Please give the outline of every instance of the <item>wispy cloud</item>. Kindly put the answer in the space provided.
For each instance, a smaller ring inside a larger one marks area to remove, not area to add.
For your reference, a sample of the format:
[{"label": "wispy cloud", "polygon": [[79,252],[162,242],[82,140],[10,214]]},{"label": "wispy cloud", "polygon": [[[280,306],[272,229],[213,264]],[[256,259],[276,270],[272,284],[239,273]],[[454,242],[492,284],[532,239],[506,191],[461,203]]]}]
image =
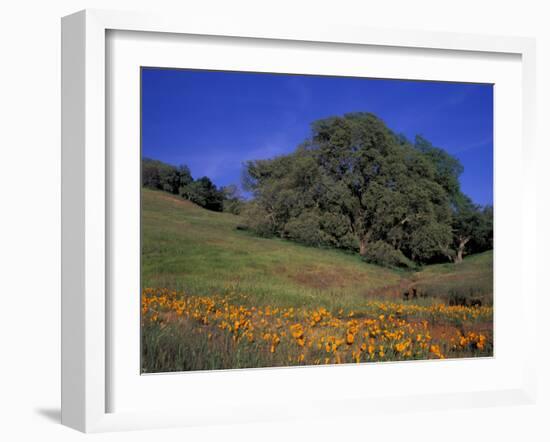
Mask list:
[{"label": "wispy cloud", "polygon": [[248,160],[265,159],[270,158],[290,152],[293,148],[289,147],[288,143],[280,142],[276,141],[265,143],[259,147],[247,150],[213,147],[206,149],[186,149],[186,155],[177,158],[177,164],[185,164],[189,166],[194,178],[198,178],[206,175],[218,185],[222,185],[235,184],[239,186],[243,163]]}]

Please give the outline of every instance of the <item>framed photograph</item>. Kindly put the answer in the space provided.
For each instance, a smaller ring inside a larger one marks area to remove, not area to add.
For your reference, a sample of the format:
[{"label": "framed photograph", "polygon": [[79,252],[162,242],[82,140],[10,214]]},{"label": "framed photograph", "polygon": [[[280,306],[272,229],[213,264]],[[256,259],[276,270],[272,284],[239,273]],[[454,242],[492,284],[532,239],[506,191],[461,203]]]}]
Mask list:
[{"label": "framed photograph", "polygon": [[519,38],[327,27],[260,26],[249,23],[216,23],[104,11],[85,11],[63,18],[62,151],[62,423],[85,432],[346,415],[367,415],[374,410],[394,411],[531,403],[535,395],[534,319],[526,313],[536,302],[534,267],[527,265],[535,247],[534,178],[534,40]]}]

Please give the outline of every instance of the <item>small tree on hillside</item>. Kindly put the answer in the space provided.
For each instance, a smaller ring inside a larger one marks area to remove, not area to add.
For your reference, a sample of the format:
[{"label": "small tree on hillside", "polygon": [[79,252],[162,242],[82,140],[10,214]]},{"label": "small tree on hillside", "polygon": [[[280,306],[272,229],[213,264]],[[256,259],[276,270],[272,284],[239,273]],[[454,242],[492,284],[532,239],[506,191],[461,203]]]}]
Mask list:
[{"label": "small tree on hillside", "polygon": [[142,161],[142,186],[159,190],[163,190],[170,193],[178,194],[180,188],[189,184],[192,180],[192,178],[188,167],[183,165],[178,168],[169,164],[161,162],[161,161],[144,158]]},{"label": "small tree on hillside", "polygon": [[216,187],[208,177],[203,177],[192,182],[185,186],[180,188],[180,195],[189,200],[209,210],[218,211],[222,211],[223,207],[223,195]]},{"label": "small tree on hillside", "polygon": [[178,169],[179,179],[177,193],[181,193],[181,189],[191,183],[193,180],[190,169],[187,165],[181,165]]},{"label": "small tree on hillside", "polygon": [[244,202],[242,197],[237,186],[233,184],[219,188],[223,198],[223,211],[238,215],[242,212],[244,206]]},{"label": "small tree on hillside", "polygon": [[470,251],[474,252],[492,249],[493,225],[493,212],[492,207],[481,208],[480,206],[476,205],[466,195],[462,194],[458,197],[452,218],[452,224],[453,238],[452,245],[446,252],[448,259],[456,263],[461,263],[465,255]]}]

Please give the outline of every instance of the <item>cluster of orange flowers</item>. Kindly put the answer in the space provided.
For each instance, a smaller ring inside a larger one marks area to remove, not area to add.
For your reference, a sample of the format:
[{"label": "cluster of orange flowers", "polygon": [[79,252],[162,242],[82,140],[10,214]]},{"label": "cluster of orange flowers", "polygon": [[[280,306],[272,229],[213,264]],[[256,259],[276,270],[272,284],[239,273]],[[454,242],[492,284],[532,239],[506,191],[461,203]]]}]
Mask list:
[{"label": "cluster of orange flowers", "polygon": [[247,297],[223,296],[194,296],[166,289],[146,288],[142,296],[142,319],[144,323],[157,323],[160,327],[181,320],[189,320],[205,331],[210,339],[220,333],[231,336],[236,345],[247,345],[250,351],[258,351],[292,364],[318,364],[394,360],[441,358],[465,355],[477,355],[488,354],[488,337],[472,331],[464,335],[459,332],[454,336],[434,338],[430,330],[430,321],[419,318],[435,315],[441,320],[457,319],[471,321],[486,317],[492,317],[492,309],[488,307],[430,306],[419,306],[376,302],[366,303],[364,309],[344,313],[343,309],[334,313],[322,307],[315,309],[262,306],[248,306],[235,301]]},{"label": "cluster of orange flowers", "polygon": [[450,306],[443,304],[434,304],[426,306],[415,304],[385,303],[375,301],[367,303],[365,307],[366,311],[371,311],[392,312],[396,315],[410,318],[413,317],[420,317],[436,319],[442,322],[457,321],[462,322],[491,321],[493,314],[493,308],[489,306],[470,307],[458,305],[456,306]]},{"label": "cluster of orange flowers", "polygon": [[457,330],[456,337],[451,337],[452,349],[455,350],[462,350],[466,349],[479,350],[485,350],[487,343],[488,339],[487,335],[470,332],[463,334]]}]

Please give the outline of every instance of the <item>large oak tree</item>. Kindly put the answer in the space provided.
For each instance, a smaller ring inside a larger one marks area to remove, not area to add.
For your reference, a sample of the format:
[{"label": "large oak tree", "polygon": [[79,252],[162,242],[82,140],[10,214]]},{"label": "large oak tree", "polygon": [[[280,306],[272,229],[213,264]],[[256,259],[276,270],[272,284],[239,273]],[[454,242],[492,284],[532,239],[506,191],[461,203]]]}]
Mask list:
[{"label": "large oak tree", "polygon": [[262,234],[273,234],[316,245],[327,245],[358,250],[361,255],[368,256],[371,249],[380,250],[381,243],[386,251],[394,253],[397,262],[401,257],[423,262],[442,252],[452,242],[450,192],[446,187],[437,163],[428,155],[396,135],[375,115],[368,113],[353,113],[317,121],[312,126],[312,135],[294,153],[272,159],[247,162],[244,184],[254,195],[254,202],[248,210],[248,226]]}]

